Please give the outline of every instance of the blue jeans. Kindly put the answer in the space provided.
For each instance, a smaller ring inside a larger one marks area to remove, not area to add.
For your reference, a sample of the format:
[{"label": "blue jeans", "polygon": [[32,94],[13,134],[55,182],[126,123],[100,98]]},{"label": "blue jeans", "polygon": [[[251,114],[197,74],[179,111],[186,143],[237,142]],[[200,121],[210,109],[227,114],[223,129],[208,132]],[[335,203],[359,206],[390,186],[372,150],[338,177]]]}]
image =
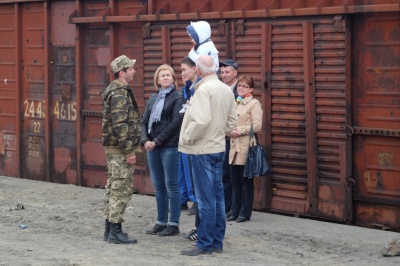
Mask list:
[{"label": "blue jeans", "polygon": [[197,155],[190,155],[191,166],[192,164],[194,186],[196,198],[198,205],[198,210],[200,221],[199,225],[197,229],[198,239],[196,246],[203,250],[208,251],[212,250],[214,248],[223,248],[223,242],[226,226],[225,212],[224,191],[221,178],[222,174],[222,164],[224,160],[224,156],[225,152],[218,153]]},{"label": "blue jeans", "polygon": [[194,194],[192,183],[191,172],[189,166],[189,159],[187,154],[183,153],[179,153],[180,155],[180,161],[178,170],[179,184],[181,196],[181,202],[182,204],[186,204],[189,199],[192,202],[196,202],[196,200]]},{"label": "blue jeans", "polygon": [[[147,154],[151,177],[156,194],[157,212],[157,224],[165,226],[168,225],[179,226],[179,222],[181,210],[181,200],[179,188],[178,175],[179,156],[177,147],[162,147],[160,148],[156,147],[151,151],[147,151]],[[170,215],[169,222],[168,219],[168,206],[169,204]]]}]

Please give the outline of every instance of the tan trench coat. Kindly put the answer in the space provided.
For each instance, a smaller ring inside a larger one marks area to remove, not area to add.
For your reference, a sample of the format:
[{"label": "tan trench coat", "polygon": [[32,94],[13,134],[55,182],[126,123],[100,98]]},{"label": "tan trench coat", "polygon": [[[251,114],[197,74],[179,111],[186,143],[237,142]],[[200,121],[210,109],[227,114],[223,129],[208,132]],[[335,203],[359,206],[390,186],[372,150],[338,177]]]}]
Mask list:
[{"label": "tan trench coat", "polygon": [[262,107],[260,102],[252,96],[247,97],[237,104],[237,126],[240,136],[236,138],[231,138],[230,145],[231,145],[229,155],[229,164],[238,165],[245,165],[248,153],[249,143],[249,136],[251,125],[253,123],[253,130],[255,134],[261,131],[262,125],[262,120],[263,112]]}]

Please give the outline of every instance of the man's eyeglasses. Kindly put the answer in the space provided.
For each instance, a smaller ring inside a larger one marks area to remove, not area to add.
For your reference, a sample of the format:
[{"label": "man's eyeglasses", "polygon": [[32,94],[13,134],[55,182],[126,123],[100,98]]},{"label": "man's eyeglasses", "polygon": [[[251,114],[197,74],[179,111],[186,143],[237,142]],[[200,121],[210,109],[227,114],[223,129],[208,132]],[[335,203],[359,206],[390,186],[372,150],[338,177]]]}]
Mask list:
[{"label": "man's eyeglasses", "polygon": [[247,88],[245,89],[251,88],[249,86],[241,84],[238,84],[237,87],[238,87]]}]

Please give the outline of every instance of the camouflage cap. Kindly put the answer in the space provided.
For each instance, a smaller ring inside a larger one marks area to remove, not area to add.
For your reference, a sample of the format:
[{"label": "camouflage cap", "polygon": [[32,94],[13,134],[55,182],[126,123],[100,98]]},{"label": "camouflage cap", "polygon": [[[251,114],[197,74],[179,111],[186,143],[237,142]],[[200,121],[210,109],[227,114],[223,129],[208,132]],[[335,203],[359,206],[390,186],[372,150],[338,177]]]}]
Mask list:
[{"label": "camouflage cap", "polygon": [[110,65],[111,71],[114,73],[116,73],[121,70],[132,66],[135,64],[136,60],[132,60],[125,55],[121,55],[112,61]]}]

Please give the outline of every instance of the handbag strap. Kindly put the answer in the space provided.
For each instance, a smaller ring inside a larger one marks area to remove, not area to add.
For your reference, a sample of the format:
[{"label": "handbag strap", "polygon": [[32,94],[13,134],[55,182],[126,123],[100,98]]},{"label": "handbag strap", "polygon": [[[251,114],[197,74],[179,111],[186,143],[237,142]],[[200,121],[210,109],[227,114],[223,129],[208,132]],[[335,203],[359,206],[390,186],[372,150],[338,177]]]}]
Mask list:
[{"label": "handbag strap", "polygon": [[[253,126],[253,124],[251,124],[251,126],[249,134],[249,147],[254,146],[260,145],[259,144],[258,137],[256,133],[254,133]],[[255,145],[251,145],[253,141],[254,144],[254,142],[253,137],[254,139],[255,137]]]}]

